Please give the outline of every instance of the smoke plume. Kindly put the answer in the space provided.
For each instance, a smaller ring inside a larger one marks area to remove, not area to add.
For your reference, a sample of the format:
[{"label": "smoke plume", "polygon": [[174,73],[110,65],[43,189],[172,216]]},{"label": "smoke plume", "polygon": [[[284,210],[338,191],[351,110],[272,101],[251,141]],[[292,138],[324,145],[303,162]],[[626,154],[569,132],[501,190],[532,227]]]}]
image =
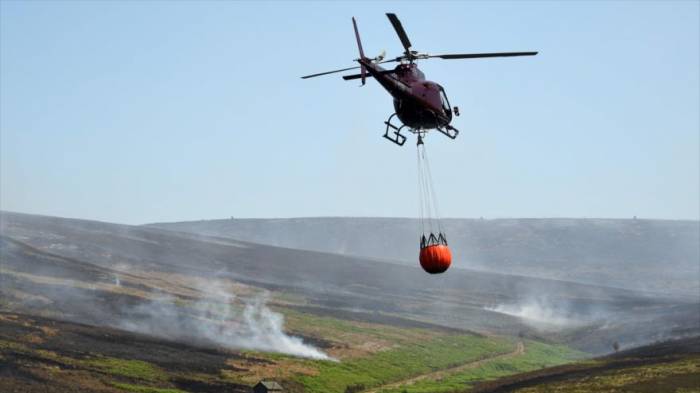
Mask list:
[{"label": "smoke plume", "polygon": [[554,330],[579,326],[586,324],[591,321],[582,315],[576,314],[567,306],[549,301],[541,298],[529,299],[520,303],[510,304],[502,304],[490,307],[485,307],[486,310],[492,311],[520,318],[526,324],[535,328],[549,330]]},{"label": "smoke plume", "polygon": [[267,294],[260,294],[250,299],[239,301],[221,282],[215,281],[206,288],[207,297],[185,305],[183,301],[168,295],[158,296],[148,302],[126,308],[123,312],[124,316],[118,327],[126,330],[173,339],[207,342],[233,349],[245,349],[283,353],[308,358],[330,360],[328,356],[320,350],[304,342],[301,338],[289,335],[284,332],[284,319],[282,314],[272,311],[267,305]]}]

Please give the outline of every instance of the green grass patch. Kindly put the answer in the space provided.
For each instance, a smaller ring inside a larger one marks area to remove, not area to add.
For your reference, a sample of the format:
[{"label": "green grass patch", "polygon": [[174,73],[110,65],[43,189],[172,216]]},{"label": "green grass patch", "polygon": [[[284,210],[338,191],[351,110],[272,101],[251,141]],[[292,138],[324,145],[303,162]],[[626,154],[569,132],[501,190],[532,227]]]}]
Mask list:
[{"label": "green grass patch", "polygon": [[169,388],[159,388],[146,386],[121,383],[112,382],[110,385],[117,388],[128,392],[139,393],[188,393],[179,389]]},{"label": "green grass patch", "polygon": [[419,381],[412,385],[402,386],[397,388],[381,390],[382,393],[437,393],[460,392],[464,391],[471,387],[475,382],[494,379],[510,375],[568,363],[577,359],[581,359],[585,354],[562,345],[553,345],[532,341],[525,341],[525,354],[512,357],[506,357],[485,362],[479,366],[447,375],[439,380],[425,380]]},{"label": "green grass patch", "polygon": [[99,369],[110,374],[148,381],[161,381],[167,379],[167,375],[159,368],[147,362],[136,360],[129,360],[114,358],[98,358],[85,361],[85,364]]},{"label": "green grass patch", "polygon": [[386,326],[381,326],[382,329],[376,329],[380,325],[370,327],[364,326],[356,322],[330,317],[321,316],[313,314],[280,307],[274,309],[284,314],[286,327],[295,330],[303,330],[312,327],[315,329],[333,334],[344,333],[369,334],[375,336],[383,336],[382,331],[403,330],[403,329]]},{"label": "green grass patch", "polygon": [[428,339],[449,334],[445,332],[419,328],[399,327],[370,322],[360,322],[313,314],[282,307],[274,307],[275,311],[283,313],[285,317],[285,326],[286,330],[324,338],[325,340],[334,341],[346,344],[353,345],[371,340],[380,340],[394,344],[409,344],[421,339]]},{"label": "green grass patch", "polygon": [[368,357],[350,359],[342,362],[313,361],[319,373],[313,376],[299,376],[295,379],[303,385],[308,393],[343,393],[348,386],[363,386],[369,388],[404,379],[413,376],[455,366],[501,353],[506,353],[514,349],[514,342],[497,338],[487,338],[470,335],[444,335],[416,343],[376,353]]}]

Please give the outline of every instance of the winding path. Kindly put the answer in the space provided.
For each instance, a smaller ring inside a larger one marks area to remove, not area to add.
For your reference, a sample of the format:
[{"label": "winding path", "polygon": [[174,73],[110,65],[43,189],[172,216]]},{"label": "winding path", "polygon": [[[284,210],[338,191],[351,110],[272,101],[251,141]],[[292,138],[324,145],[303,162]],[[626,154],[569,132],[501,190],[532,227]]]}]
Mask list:
[{"label": "winding path", "polygon": [[457,366],[428,373],[415,376],[410,378],[387,384],[378,386],[364,391],[361,393],[377,393],[383,389],[389,389],[398,388],[402,386],[411,385],[417,382],[425,380],[437,380],[451,374],[478,367],[484,364],[495,360],[519,356],[525,353],[525,347],[522,341],[519,341],[514,351],[470,362]]}]

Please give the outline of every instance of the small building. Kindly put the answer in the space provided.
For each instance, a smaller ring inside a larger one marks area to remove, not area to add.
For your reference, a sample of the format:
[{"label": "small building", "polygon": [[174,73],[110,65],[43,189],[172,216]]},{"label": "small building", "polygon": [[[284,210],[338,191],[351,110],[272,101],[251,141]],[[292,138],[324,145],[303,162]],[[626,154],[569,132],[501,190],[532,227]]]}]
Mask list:
[{"label": "small building", "polygon": [[253,393],[282,393],[283,389],[281,385],[276,382],[272,381],[259,381],[253,388]]}]

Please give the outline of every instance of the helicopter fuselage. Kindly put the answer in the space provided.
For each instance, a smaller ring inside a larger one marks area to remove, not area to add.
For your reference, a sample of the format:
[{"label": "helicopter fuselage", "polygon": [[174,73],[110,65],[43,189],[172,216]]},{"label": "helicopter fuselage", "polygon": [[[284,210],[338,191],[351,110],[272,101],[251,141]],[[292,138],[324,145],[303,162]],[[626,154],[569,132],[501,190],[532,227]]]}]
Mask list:
[{"label": "helicopter fuselage", "polygon": [[[359,54],[357,61],[361,66],[340,69],[301,76],[305,79],[348,71],[360,68],[362,73],[342,76],[344,80],[352,80],[361,79],[364,86],[367,77],[374,77],[386,91],[392,95],[395,111],[385,122],[386,130],[383,137],[400,146],[407,140],[401,130],[406,128],[411,132],[418,135],[418,144],[422,144],[422,138],[427,131],[434,129],[454,140],[460,131],[451,126],[452,117],[461,115],[457,107],[451,107],[444,90],[438,83],[427,80],[414,62],[418,60],[438,58],[448,60],[524,56],[533,56],[539,53],[534,51],[522,52],[457,53],[433,55],[412,50],[412,45],[398,17],[393,13],[386,13],[388,18],[398,36],[404,51],[401,56],[385,60],[385,52],[373,58],[365,56],[355,18],[352,18],[354,32]],[[392,70],[383,69],[380,64],[392,62],[400,63]],[[392,122],[393,117],[397,117],[403,124],[398,125]]]},{"label": "helicopter fuselage", "polygon": [[415,130],[426,130],[445,127],[451,123],[453,112],[443,88],[437,83],[426,80],[424,75],[414,63],[403,63],[396,66],[394,70],[387,70],[367,59],[358,59],[370,75],[376,79],[384,89],[392,95],[396,114],[403,124]]}]

